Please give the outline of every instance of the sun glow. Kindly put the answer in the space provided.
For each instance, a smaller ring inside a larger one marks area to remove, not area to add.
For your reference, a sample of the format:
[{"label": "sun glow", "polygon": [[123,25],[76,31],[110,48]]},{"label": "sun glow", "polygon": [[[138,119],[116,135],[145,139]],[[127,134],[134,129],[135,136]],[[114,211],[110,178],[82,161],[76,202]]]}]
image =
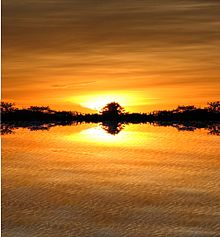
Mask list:
[{"label": "sun glow", "polygon": [[72,98],[70,98],[70,101],[77,103],[86,108],[99,111],[102,108],[107,104],[112,102],[116,102],[120,104],[121,106],[125,107],[130,106],[134,106],[148,103],[144,100],[142,95],[139,94],[141,93],[135,92],[126,93],[122,92],[111,92],[109,93],[103,94],[99,94],[85,95]]},{"label": "sun glow", "polygon": [[98,96],[90,97],[85,97],[80,104],[84,107],[91,109],[98,110],[98,111],[102,108],[107,104],[111,102],[117,102],[123,106],[124,106],[128,105],[131,100],[129,97],[130,96],[120,95],[96,95]]},{"label": "sun glow", "polygon": [[109,144],[112,146],[133,146],[150,145],[154,140],[153,136],[152,136],[151,132],[148,132],[148,130],[144,131],[139,131],[139,129],[137,133],[136,129],[140,126],[138,125],[133,125],[125,126],[123,130],[122,131],[115,135],[110,134],[104,130],[101,126],[102,125],[97,126],[96,124],[96,126],[88,128],[86,128],[78,133],[73,133],[69,134],[63,138],[66,140],[66,139],[73,142],[80,142],[84,144],[87,143],[95,143],[98,145],[105,146]]},{"label": "sun glow", "polygon": [[96,127],[94,128],[90,128],[81,132],[81,133],[85,138],[94,140],[95,138],[96,142],[101,142],[105,143],[114,142],[122,141],[122,138],[125,138],[124,133],[118,134],[121,136],[114,136],[110,134],[109,134],[100,127]]}]

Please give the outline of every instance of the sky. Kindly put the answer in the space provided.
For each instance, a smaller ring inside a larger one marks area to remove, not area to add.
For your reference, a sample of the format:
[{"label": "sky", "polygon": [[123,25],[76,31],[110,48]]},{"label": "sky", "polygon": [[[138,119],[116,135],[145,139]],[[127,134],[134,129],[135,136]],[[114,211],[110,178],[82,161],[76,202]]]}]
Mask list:
[{"label": "sky", "polygon": [[112,101],[117,101],[129,112],[146,112],[161,109],[172,109],[179,105],[193,104],[199,106],[203,106],[209,101],[220,100],[220,0],[106,0],[2,0],[2,100],[15,102],[18,107],[25,107],[31,105],[48,105],[52,108],[60,110],[64,109],[85,112],[93,111]]}]

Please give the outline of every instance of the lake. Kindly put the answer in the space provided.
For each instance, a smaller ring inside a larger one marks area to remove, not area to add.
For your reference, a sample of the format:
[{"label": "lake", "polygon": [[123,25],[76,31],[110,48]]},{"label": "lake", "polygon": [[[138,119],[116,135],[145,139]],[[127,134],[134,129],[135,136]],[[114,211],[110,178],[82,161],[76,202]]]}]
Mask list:
[{"label": "lake", "polygon": [[19,128],[10,134],[2,135],[2,237],[9,237],[126,237],[150,237],[159,236],[180,237],[197,236],[220,236],[220,137],[216,135],[211,135],[204,129],[198,129],[194,131],[179,131],[174,127],[168,126],[164,127],[147,124],[125,125],[121,131],[109,133],[109,129],[96,124],[83,124],[72,126],[54,126],[47,130],[30,131],[29,129]]}]

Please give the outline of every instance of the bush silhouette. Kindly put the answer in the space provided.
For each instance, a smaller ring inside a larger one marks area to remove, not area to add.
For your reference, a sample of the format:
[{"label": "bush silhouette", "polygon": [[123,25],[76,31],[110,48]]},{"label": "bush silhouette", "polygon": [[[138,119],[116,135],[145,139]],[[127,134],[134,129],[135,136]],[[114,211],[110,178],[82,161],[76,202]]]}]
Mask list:
[{"label": "bush silhouette", "polygon": [[13,112],[16,108],[13,106],[16,104],[9,102],[3,102],[2,100],[1,105],[1,112],[4,113]]},{"label": "bush silhouette", "polygon": [[112,103],[109,103],[101,109],[100,113],[104,116],[115,117],[119,116],[120,115],[125,114],[125,110],[122,106],[121,107],[119,103],[115,102],[110,102]]},{"label": "bush silhouette", "polygon": [[216,101],[214,102],[209,102],[208,104],[209,106],[208,105],[208,110],[214,112],[220,112],[220,101]]}]

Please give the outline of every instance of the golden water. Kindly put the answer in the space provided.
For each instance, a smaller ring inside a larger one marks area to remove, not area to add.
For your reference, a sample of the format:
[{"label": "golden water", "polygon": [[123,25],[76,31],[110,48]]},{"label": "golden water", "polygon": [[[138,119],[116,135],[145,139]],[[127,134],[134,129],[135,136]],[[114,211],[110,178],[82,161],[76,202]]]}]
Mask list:
[{"label": "golden water", "polygon": [[2,237],[9,237],[134,237],[141,237],[168,236],[172,237],[205,236],[220,236],[220,137],[208,135],[206,131],[201,129],[194,132],[180,132],[171,127],[157,127],[149,125],[128,125],[118,134],[114,136],[106,132],[96,125],[79,125],[77,126],[54,127],[47,131],[30,131],[26,129],[17,129],[14,134],[4,135],[2,139]]}]

